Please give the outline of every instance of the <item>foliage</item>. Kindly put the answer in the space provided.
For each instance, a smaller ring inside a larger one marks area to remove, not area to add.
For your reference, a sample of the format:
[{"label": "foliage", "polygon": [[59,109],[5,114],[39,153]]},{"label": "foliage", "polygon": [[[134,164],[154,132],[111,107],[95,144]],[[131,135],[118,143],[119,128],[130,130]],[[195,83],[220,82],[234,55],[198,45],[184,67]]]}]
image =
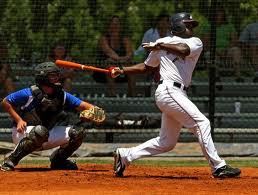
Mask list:
[{"label": "foliage", "polygon": [[[123,24],[133,43],[135,50],[140,43],[144,32],[153,25],[155,17],[161,13],[172,14],[179,11],[186,11],[190,12],[199,20],[200,24],[206,22],[212,0],[199,0],[195,1],[185,0],[175,0],[171,1],[165,0],[156,1],[152,0],[115,0],[111,1],[101,0],[46,0],[42,1],[38,0],[4,0],[0,2],[1,19],[0,28],[2,38],[4,38],[8,44],[9,52],[8,58],[17,61],[24,59],[28,61],[28,63],[45,60],[51,46],[58,41],[62,41],[67,45],[74,60],[79,61],[90,61],[94,59],[97,42],[99,38],[109,16],[115,14],[120,16],[123,20]],[[217,2],[223,5],[231,18],[233,23],[239,32],[249,23],[256,21],[257,18],[256,9],[258,5],[257,0],[218,0]]]},{"label": "foliage", "polygon": [[94,28],[94,20],[89,14],[89,8],[87,2],[83,0],[71,1],[68,0],[65,4],[68,6],[64,7],[61,6],[64,6],[64,1],[59,0],[55,0],[52,4],[49,4],[48,8],[49,12],[48,17],[48,42],[52,44],[59,41],[63,41],[67,45],[70,50],[70,55],[74,58],[78,60],[85,60],[89,58],[92,51],[91,49],[95,47],[96,43],[96,34]]}]

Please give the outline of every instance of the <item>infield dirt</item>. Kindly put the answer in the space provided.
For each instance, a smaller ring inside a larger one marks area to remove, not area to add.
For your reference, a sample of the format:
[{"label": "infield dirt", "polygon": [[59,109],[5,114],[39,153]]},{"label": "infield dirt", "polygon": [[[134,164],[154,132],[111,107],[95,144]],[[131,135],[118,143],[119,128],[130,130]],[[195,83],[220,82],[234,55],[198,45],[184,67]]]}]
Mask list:
[{"label": "infield dirt", "polygon": [[132,165],[126,169],[124,178],[116,178],[113,173],[112,164],[84,164],[78,164],[79,171],[54,171],[49,169],[48,165],[41,166],[19,165],[14,172],[0,172],[0,195],[6,195],[17,194],[30,195],[34,194],[41,195],[45,194],[58,195],[89,194],[93,195],[98,194],[147,194],[182,194],[258,194],[258,168],[241,168],[242,172],[240,178],[219,179],[215,179],[211,177],[210,171],[209,167],[155,167],[143,165]]}]

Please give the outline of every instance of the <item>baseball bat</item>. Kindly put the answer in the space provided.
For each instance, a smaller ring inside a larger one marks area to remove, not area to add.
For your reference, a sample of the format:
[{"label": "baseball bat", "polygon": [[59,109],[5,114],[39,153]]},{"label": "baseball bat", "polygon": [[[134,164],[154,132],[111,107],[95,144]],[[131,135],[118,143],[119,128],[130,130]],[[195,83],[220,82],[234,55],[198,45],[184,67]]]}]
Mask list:
[{"label": "baseball bat", "polygon": [[56,60],[55,63],[57,66],[67,68],[77,69],[84,70],[95,71],[97,72],[110,73],[110,70],[101,68],[99,68],[92,66],[85,65],[73,62],[61,60]]}]

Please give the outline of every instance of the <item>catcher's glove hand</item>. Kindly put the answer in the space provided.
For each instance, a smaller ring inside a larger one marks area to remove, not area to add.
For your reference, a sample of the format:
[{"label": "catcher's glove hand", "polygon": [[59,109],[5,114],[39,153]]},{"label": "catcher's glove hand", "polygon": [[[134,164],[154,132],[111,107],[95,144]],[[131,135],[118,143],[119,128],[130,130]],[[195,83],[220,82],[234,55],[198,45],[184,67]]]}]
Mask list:
[{"label": "catcher's glove hand", "polygon": [[103,109],[96,106],[95,106],[91,108],[90,109],[81,111],[79,118],[84,121],[92,121],[96,123],[100,123],[104,122],[105,118],[106,118],[105,111]]}]

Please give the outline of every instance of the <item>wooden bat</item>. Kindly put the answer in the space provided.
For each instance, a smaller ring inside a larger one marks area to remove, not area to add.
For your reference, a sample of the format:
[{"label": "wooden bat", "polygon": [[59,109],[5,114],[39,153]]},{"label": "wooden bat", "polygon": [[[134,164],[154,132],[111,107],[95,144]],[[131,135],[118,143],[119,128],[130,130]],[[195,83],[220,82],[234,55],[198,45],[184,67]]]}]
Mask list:
[{"label": "wooden bat", "polygon": [[96,71],[97,72],[110,73],[110,70],[108,69],[99,68],[92,66],[84,65],[77,63],[68,61],[60,60],[56,60],[55,63],[57,66],[67,68],[77,69],[84,70]]}]

